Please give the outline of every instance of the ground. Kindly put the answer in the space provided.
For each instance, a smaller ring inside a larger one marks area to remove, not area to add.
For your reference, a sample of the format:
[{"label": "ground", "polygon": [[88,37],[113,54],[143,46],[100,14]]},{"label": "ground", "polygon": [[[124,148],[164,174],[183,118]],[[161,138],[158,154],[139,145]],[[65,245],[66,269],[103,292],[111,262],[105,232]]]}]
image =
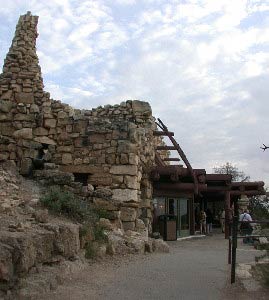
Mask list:
[{"label": "ground", "polygon": [[[269,291],[261,290],[252,292],[244,290],[238,280],[236,284],[231,286],[229,282],[230,278],[229,267],[227,264],[227,240],[224,239],[222,234],[216,234],[205,238],[182,241],[169,242],[171,250],[169,254],[136,255],[110,259],[108,258],[102,262],[91,263],[88,267],[75,276],[64,282],[57,290],[46,295],[39,300],[58,300],[63,299],[67,300],[104,299],[116,300],[139,299],[193,299],[197,300],[210,299],[215,300],[219,299],[223,300],[238,299],[268,299],[265,294]],[[249,246],[243,246],[239,241],[238,254],[238,262],[240,263],[253,261],[257,252]]]}]

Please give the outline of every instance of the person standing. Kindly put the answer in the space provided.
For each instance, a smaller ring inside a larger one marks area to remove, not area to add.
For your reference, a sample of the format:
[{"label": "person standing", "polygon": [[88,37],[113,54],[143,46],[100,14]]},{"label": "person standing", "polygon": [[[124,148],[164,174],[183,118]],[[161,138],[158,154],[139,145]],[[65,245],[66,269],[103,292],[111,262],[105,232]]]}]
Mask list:
[{"label": "person standing", "polygon": [[223,208],[220,214],[220,221],[222,232],[223,234],[225,231],[225,211]]},{"label": "person standing", "polygon": [[202,209],[200,212],[200,219],[199,217],[200,221],[200,234],[204,234],[202,233],[206,234],[206,214]]},{"label": "person standing", "polygon": [[252,234],[253,229],[251,223],[248,222],[252,222],[252,218],[247,209],[245,209],[243,213],[240,215],[239,220],[241,222],[240,227],[241,234],[246,236],[247,237],[243,239],[244,244],[245,243],[252,243],[252,238],[248,237],[249,236]]},{"label": "person standing", "polygon": [[207,234],[212,234],[212,227],[213,219],[213,215],[210,209],[208,208],[206,211],[206,220]]}]

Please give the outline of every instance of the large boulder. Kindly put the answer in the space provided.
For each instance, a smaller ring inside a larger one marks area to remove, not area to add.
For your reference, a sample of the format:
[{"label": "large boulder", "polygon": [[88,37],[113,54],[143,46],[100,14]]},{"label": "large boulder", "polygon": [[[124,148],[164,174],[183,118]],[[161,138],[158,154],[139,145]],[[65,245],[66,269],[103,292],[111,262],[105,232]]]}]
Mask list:
[{"label": "large boulder", "polygon": [[78,252],[80,248],[79,231],[79,225],[74,224],[65,222],[61,222],[57,224],[42,224],[42,228],[43,227],[48,230],[53,232],[55,237],[54,245],[54,249],[55,253],[61,255],[66,258],[71,258],[75,256]]}]

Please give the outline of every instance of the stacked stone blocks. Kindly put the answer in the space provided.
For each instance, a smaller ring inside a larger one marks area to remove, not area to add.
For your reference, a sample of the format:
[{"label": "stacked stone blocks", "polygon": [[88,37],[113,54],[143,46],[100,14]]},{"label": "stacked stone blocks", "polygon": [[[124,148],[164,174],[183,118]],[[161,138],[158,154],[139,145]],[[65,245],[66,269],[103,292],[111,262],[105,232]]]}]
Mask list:
[{"label": "stacked stone blocks", "polygon": [[20,17],[13,41],[4,63],[3,72],[0,77],[0,160],[11,160],[15,162],[23,175],[35,174],[35,162],[41,159],[48,164],[53,164],[58,167],[60,171],[74,174],[75,178],[83,176],[94,189],[106,188],[111,190],[111,201],[117,202],[113,216],[118,218],[118,226],[126,230],[140,230],[142,226],[141,219],[146,228],[150,230],[151,216],[152,185],[149,176],[155,157],[155,145],[161,141],[154,138],[153,133],[156,127],[149,103],[138,101],[138,100],[122,102],[121,104],[112,106],[108,105],[90,110],[78,110],[56,100],[50,99],[50,95],[43,90],[43,82],[36,52],[37,25],[38,17],[32,16],[29,11],[26,15]]}]

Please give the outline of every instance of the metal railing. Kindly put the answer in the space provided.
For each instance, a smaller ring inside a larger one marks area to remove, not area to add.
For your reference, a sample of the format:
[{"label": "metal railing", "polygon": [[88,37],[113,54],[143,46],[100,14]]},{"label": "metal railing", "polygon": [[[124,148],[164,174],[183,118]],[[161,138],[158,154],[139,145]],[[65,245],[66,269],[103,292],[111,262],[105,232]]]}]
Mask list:
[{"label": "metal railing", "polygon": [[[228,264],[231,264],[231,284],[235,283],[235,277],[236,261],[237,241],[238,239],[251,238],[257,238],[264,237],[268,238],[269,236],[267,235],[238,235],[238,225],[243,222],[238,220],[238,216],[234,216],[232,221],[229,225],[229,237],[228,242],[229,240],[228,259]],[[262,224],[269,224],[269,220],[264,220],[260,221],[255,220],[247,222],[249,223]]]}]

